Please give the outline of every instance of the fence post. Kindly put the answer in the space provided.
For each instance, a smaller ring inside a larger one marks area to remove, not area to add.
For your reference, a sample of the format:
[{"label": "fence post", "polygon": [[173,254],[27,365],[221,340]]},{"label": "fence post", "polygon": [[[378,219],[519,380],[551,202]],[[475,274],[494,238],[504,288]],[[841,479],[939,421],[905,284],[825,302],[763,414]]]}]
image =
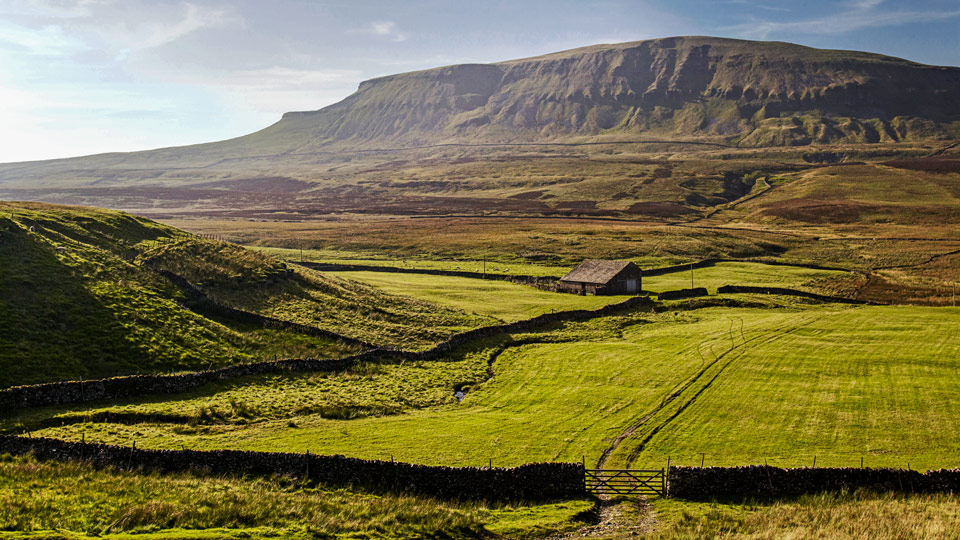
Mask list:
[{"label": "fence post", "polygon": [[671,459],[668,455],[667,462],[666,472],[664,476],[664,497],[669,497],[669,484],[668,477],[670,470]]}]

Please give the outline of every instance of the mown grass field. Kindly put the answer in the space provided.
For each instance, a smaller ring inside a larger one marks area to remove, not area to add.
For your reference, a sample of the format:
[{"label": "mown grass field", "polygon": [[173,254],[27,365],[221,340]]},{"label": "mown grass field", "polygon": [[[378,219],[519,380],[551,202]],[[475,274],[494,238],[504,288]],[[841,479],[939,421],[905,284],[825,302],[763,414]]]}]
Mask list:
[{"label": "mown grass field", "polygon": [[960,309],[899,307],[861,307],[843,310],[815,310],[775,325],[745,329],[742,337],[735,328],[736,349],[719,363],[724,369],[703,394],[651,439],[641,454],[635,445],[649,429],[662,423],[675,406],[670,406],[649,421],[632,438],[625,441],[621,458],[626,463],[662,462],[668,455],[677,464],[699,465],[702,452],[708,466],[765,462],[779,466],[812,466],[815,455],[819,466],[859,466],[863,456],[865,465],[925,469],[960,466],[960,439],[953,428],[960,406],[954,397],[960,392]]},{"label": "mown grass field", "polygon": [[726,285],[763,286],[793,288],[817,292],[826,283],[839,278],[849,276],[848,272],[812,269],[793,266],[777,266],[746,262],[722,262],[708,267],[682,271],[656,276],[643,276],[643,290],[658,292],[694,287],[706,287],[711,294],[715,294],[717,288]]},{"label": "mown grass field", "polygon": [[[609,463],[659,467],[669,457],[679,463],[698,464],[701,451],[712,464],[762,463],[764,459],[776,465],[810,465],[814,453],[821,465],[859,465],[859,456],[868,456],[867,465],[930,468],[953,465],[960,443],[951,426],[960,357],[956,310],[912,307],[766,304],[719,306],[635,314],[560,326],[543,333],[518,335],[436,365],[446,369],[464,361],[474,364],[439,386],[411,385],[403,390],[410,403],[397,414],[367,415],[342,420],[314,412],[298,415],[253,415],[243,422],[215,422],[208,425],[80,423],[37,430],[38,434],[128,444],[134,439],[142,446],[307,451],[450,465],[515,464],[538,460],[597,461],[617,436],[632,425],[641,424],[613,453]],[[474,381],[462,404],[442,395],[455,391],[450,382],[469,372]],[[435,367],[426,362],[398,376],[432,378]],[[493,355],[493,377],[483,382],[482,372],[485,355]],[[413,403],[412,393],[423,391],[441,398]],[[660,426],[657,436],[637,450],[649,429]],[[233,399],[256,404],[255,388],[246,397],[234,393]],[[170,401],[172,411],[201,406],[202,398],[188,406]],[[371,402],[370,394],[360,392],[353,403]],[[385,398],[392,390],[377,391],[373,384],[370,393]],[[228,404],[229,398],[213,395],[207,398]],[[350,406],[349,395],[337,404]],[[682,406],[675,419],[668,418]]]},{"label": "mown grass field", "polygon": [[525,537],[548,534],[582,524],[578,516],[592,509],[593,501],[583,500],[520,506],[446,502],[423,497],[371,493],[299,483],[289,478],[251,479],[188,474],[157,475],[96,468],[76,463],[38,462],[30,457],[0,456],[0,538],[140,538],[201,538],[205,539],[265,537],[282,538],[474,538],[501,534]]},{"label": "mown grass field", "polygon": [[532,287],[509,282],[445,276],[380,272],[352,271],[348,272],[324,272],[324,274],[365,283],[391,294],[416,298],[463,311],[510,322],[533,317],[544,313],[577,309],[596,309],[608,304],[626,300],[629,296],[583,296],[543,291]]}]

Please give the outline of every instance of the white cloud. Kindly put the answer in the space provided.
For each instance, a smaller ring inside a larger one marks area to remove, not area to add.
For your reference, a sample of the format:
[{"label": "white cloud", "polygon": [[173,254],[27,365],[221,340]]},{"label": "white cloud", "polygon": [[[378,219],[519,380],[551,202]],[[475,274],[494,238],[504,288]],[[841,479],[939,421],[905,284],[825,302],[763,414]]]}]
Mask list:
[{"label": "white cloud", "polygon": [[181,17],[174,21],[154,22],[135,25],[130,27],[132,31],[121,34],[121,38],[127,41],[129,46],[140,49],[156,47],[171,42],[200,29],[220,26],[226,23],[230,18],[227,11],[221,9],[200,7],[190,3],[184,3]]},{"label": "white cloud", "polygon": [[368,34],[385,37],[396,42],[401,42],[407,40],[410,36],[406,33],[402,32],[394,21],[374,21],[365,27],[354,31],[355,33]]},{"label": "white cloud", "polygon": [[5,43],[24,50],[30,54],[42,56],[63,56],[78,52],[86,48],[85,44],[80,40],[66,34],[60,25],[48,25],[38,29],[27,28],[9,23],[0,23],[0,43]]}]

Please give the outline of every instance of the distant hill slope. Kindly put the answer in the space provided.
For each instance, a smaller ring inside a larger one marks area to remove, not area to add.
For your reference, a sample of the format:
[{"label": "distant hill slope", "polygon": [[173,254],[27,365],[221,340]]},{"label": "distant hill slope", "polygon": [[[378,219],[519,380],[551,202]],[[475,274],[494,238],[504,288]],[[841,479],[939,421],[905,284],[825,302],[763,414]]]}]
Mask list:
[{"label": "distant hill slope", "polygon": [[960,68],[927,66],[888,56],[857,52],[815,49],[781,42],[759,42],[703,37],[680,37],[611,45],[598,45],[538,57],[486,65],[458,65],[379,78],[362,83],[356,93],[339,103],[317,111],[285,114],[281,121],[254,136],[262,140],[296,140],[304,144],[300,151],[338,140],[370,141],[407,137],[425,142],[460,136],[490,140],[538,140],[578,135],[660,133],[673,136],[716,136],[747,146],[791,145],[812,143],[893,141],[955,133],[960,121]]},{"label": "distant hill slope", "polygon": [[[279,122],[255,133],[225,141],[190,146],[0,166],[0,183],[15,183],[67,172],[78,180],[95,179],[109,185],[112,180],[138,176],[143,170],[193,169],[187,177],[203,177],[196,169],[216,166],[256,170],[301,161],[317,164],[340,158],[332,155],[356,150],[450,143],[554,142],[558,141],[668,139],[712,141],[747,147],[804,145],[814,143],[867,143],[960,137],[960,68],[928,66],[897,58],[861,52],[816,49],[782,42],[760,42],[707,37],[676,37],[645,41],[586,47],[537,57],[490,64],[463,64],[366,80],[355,93],[340,102],[316,111],[286,113]],[[104,169],[115,171],[113,176],[103,174]]]},{"label": "distant hill slope", "polygon": [[190,370],[266,358],[299,356],[330,357],[357,351],[357,347],[333,339],[280,328],[266,328],[193,308],[186,290],[157,271],[166,270],[177,274],[224,305],[321,328],[376,344],[420,347],[482,322],[467,314],[409,298],[386,295],[372,288],[311,273],[299,274],[274,259],[226,243],[203,239],[164,225],[124,213],[87,208],[0,202],[0,387],[55,380],[100,377],[124,374]]}]

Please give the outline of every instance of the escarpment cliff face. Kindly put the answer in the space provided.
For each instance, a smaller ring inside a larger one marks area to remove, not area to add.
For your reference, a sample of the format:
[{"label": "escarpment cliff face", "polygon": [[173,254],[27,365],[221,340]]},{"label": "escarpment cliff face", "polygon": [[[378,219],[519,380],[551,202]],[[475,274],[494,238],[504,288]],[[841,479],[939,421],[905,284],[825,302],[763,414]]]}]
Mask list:
[{"label": "escarpment cliff face", "polygon": [[362,83],[357,92],[341,102],[318,111],[289,113],[261,134],[299,133],[298,138],[311,146],[338,141],[371,142],[386,139],[415,139],[423,142],[457,137],[492,141],[535,140],[610,133],[721,137],[744,146],[791,145],[812,143],[893,141],[953,135],[960,125],[960,68],[921,65],[901,59],[859,52],[822,50],[779,42],[757,42],[701,37],[687,37],[588,47],[539,57],[485,65],[459,65],[379,78]]}]

